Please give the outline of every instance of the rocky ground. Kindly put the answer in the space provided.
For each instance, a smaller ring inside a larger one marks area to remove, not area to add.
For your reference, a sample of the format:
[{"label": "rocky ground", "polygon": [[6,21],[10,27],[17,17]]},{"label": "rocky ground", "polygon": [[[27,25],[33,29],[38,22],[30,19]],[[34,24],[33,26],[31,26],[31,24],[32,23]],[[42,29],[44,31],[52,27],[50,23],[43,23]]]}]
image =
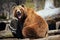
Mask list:
[{"label": "rocky ground", "polygon": [[[2,39],[0,39],[1,40],[60,40],[60,33],[59,35],[60,31],[60,30],[58,31],[58,30],[53,30],[53,32],[52,30],[48,32],[51,33],[52,32],[52,35],[50,35],[46,38],[33,39],[28,39],[30,38],[23,39],[13,38],[13,36],[11,30],[9,30],[9,24],[7,24],[5,30],[1,31],[0,32],[0,38],[4,38]],[[58,34],[55,33],[54,35],[54,32],[58,32],[57,31],[59,32],[58,33]]]}]

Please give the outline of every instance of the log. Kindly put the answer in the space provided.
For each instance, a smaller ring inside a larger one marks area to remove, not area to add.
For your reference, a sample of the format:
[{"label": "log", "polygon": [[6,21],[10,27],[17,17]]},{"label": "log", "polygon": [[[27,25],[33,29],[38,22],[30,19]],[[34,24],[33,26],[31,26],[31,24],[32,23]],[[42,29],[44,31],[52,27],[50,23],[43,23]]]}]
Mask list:
[{"label": "log", "polygon": [[49,36],[54,35],[60,34],[60,30],[49,30],[48,32]]},{"label": "log", "polygon": [[33,39],[29,39],[32,40],[60,40],[60,35],[56,35],[52,36],[49,36],[45,38]]},{"label": "log", "polygon": [[3,22],[7,24],[8,24],[12,21],[10,20],[0,20],[0,23]]}]

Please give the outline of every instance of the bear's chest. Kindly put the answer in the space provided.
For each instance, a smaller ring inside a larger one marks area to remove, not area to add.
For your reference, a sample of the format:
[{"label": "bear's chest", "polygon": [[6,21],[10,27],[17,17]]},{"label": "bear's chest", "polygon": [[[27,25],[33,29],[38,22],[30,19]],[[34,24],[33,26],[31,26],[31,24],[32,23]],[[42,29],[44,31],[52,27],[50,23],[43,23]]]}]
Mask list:
[{"label": "bear's chest", "polygon": [[24,23],[24,27],[27,26],[28,26],[32,24],[37,23],[37,20],[34,19],[37,19],[33,17],[31,18],[27,18]]}]

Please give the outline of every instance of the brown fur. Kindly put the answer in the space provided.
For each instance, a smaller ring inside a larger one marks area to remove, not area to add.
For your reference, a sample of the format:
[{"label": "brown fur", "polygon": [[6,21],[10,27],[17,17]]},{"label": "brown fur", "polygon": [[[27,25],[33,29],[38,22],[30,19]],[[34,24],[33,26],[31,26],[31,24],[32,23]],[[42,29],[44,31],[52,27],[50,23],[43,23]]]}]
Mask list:
[{"label": "brown fur", "polygon": [[[23,12],[26,16],[23,26],[22,33],[24,37],[31,38],[39,38],[46,37],[48,30],[48,25],[44,19],[40,16],[36,14],[36,13],[33,9],[29,8],[23,7],[24,9],[21,10],[23,11],[22,14]],[[18,6],[14,8],[20,8],[19,9],[23,6],[19,7]],[[16,13],[14,13],[15,15],[16,18]],[[14,10],[15,12],[15,9]],[[17,10],[18,9],[16,9],[16,10]],[[23,17],[23,16],[22,15],[22,17]]]}]

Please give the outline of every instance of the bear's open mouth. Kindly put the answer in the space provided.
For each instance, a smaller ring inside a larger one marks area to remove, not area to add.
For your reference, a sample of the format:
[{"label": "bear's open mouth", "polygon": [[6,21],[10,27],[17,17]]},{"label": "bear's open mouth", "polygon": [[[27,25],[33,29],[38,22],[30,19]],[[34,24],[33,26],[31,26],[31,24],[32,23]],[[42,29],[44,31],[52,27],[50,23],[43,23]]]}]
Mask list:
[{"label": "bear's open mouth", "polygon": [[18,11],[17,14],[18,19],[20,19],[22,15],[22,13]]}]

